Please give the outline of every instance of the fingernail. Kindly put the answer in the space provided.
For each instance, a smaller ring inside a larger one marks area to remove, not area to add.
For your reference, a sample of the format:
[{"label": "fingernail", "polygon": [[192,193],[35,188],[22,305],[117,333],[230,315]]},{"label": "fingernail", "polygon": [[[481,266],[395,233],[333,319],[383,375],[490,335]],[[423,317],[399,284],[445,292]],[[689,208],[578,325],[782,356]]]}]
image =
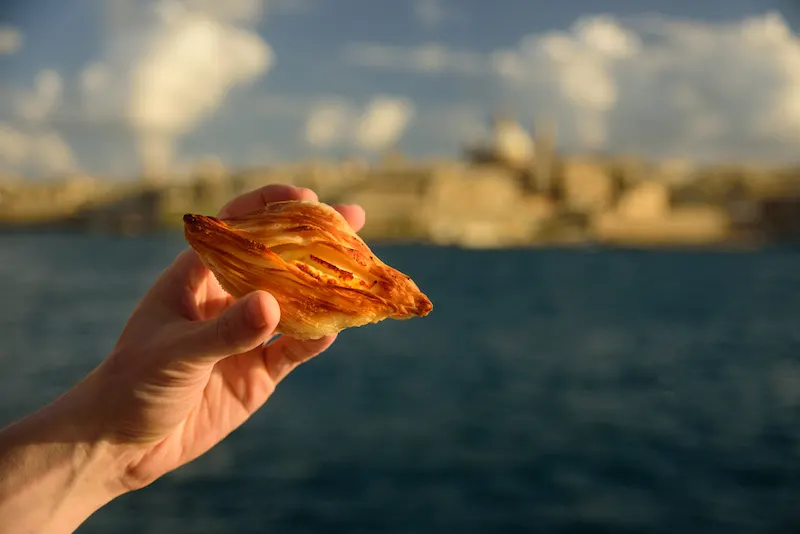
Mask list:
[{"label": "fingernail", "polygon": [[297,187],[300,192],[302,197],[309,197],[316,200],[318,197],[316,193],[312,190],[308,188],[302,187]]},{"label": "fingernail", "polygon": [[264,310],[257,295],[251,295],[246,305],[247,316],[251,326],[255,329],[261,329],[265,327],[267,323],[267,319],[265,315]]}]

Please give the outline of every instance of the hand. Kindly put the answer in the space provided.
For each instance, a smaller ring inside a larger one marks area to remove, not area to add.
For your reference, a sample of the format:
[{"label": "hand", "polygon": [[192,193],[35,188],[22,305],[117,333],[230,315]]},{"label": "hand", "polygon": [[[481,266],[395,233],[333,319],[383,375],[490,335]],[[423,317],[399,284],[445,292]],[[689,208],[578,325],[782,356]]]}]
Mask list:
[{"label": "hand", "polygon": [[[204,453],[244,422],[268,399],[282,379],[297,366],[324,351],[333,343],[335,335],[312,341],[303,341],[282,337],[268,344],[280,319],[280,307],[269,293],[258,291],[236,301],[222,289],[211,272],[203,266],[194,251],[186,250],[162,275],[131,316],[112,354],[97,370],[93,381],[96,385],[94,397],[103,410],[92,424],[107,441],[125,448],[126,466],[122,483],[129,489],[139,488]],[[269,202],[293,199],[318,199],[312,191],[274,184],[235,199],[221,210],[219,217],[238,215],[262,207]],[[358,206],[335,206],[357,232],[364,224],[364,211]]]},{"label": "hand", "polygon": [[[258,290],[236,301],[221,289],[212,273],[203,266],[196,254],[189,248],[164,271],[133,312],[111,354],[81,382],[50,405],[0,432],[0,533],[13,532],[70,532],[104,504],[121,494],[144,487],[166,473],[202,455],[248,419],[268,399],[278,385],[293,369],[327,349],[334,342],[335,335],[312,341],[300,341],[282,336],[268,344],[280,319],[280,308],[272,295]],[[276,200],[317,199],[311,190],[273,184],[234,199],[219,212],[221,217],[249,212]],[[365,214],[359,206],[335,206],[357,232],[364,225]]]}]

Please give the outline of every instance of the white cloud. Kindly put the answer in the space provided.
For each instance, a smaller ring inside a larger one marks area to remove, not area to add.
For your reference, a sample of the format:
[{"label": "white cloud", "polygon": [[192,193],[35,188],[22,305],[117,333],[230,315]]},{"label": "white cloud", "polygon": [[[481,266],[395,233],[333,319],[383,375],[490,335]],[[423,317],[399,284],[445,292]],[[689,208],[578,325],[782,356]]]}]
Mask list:
[{"label": "white cloud", "polygon": [[390,97],[376,97],[370,101],[360,119],[356,133],[356,139],[359,146],[369,150],[379,150],[395,144],[405,131],[414,114],[414,106],[409,100]]},{"label": "white cloud", "polygon": [[[144,165],[160,170],[171,166],[176,141],[221,107],[234,88],[252,81],[267,72],[274,62],[273,50],[250,26],[260,15],[263,6],[259,0],[232,0],[222,3],[205,0],[193,0],[181,3],[171,0],[159,0],[146,3],[146,8],[133,8],[131,4],[119,3],[115,6],[119,11],[111,12],[109,37],[101,57],[87,66],[80,77],[87,114],[94,119],[122,119],[135,131]],[[136,16],[129,15],[132,8]]]},{"label": "white cloud", "polygon": [[488,60],[483,55],[471,52],[453,50],[439,43],[427,43],[412,47],[404,47],[373,43],[354,43],[347,46],[345,50],[345,61],[354,65],[371,68],[433,74],[439,74],[443,73],[473,75],[490,73]]},{"label": "white cloud", "polygon": [[611,17],[595,17],[578,21],[569,32],[555,32],[524,37],[515,50],[494,52],[492,59],[495,68],[502,78],[511,85],[512,91],[521,92],[528,101],[528,105],[549,109],[558,113],[559,122],[566,122],[573,127],[567,129],[567,134],[575,137],[578,144],[584,148],[595,149],[605,147],[607,139],[606,114],[618,104],[619,88],[615,78],[616,68],[627,60],[632,61],[641,50],[641,42],[637,35],[621,26]]},{"label": "white cloud", "polygon": [[17,28],[9,26],[0,26],[0,55],[11,55],[17,52],[21,49],[23,42],[23,33]]},{"label": "white cloud", "polygon": [[57,108],[61,101],[63,86],[63,82],[61,76],[55,71],[51,69],[44,69],[38,73],[35,79],[33,91],[19,94],[17,100],[17,114],[22,118],[28,121],[42,121],[49,117]]},{"label": "white cloud", "polygon": [[29,171],[46,174],[70,172],[77,169],[76,161],[72,151],[60,135],[51,129],[50,119],[61,103],[63,84],[62,77],[53,69],[43,69],[35,76],[33,89],[28,91],[12,90],[8,94],[16,119],[12,122],[0,122],[0,167],[20,171]]},{"label": "white cloud", "polygon": [[358,107],[344,99],[323,99],[312,106],[307,118],[305,131],[306,141],[311,145],[318,148],[330,148],[338,146],[353,147],[367,151],[378,151],[393,145],[402,137],[415,113],[415,107],[409,99],[385,95],[374,96],[359,112]]},{"label": "white cloud", "polygon": [[75,158],[70,148],[62,138],[55,132],[48,130],[33,132],[24,131],[9,124],[0,123],[0,166],[18,169],[29,169],[35,172],[42,172],[47,174],[69,172],[77,169]]},{"label": "white cloud", "polygon": [[800,42],[777,12],[719,25],[654,18],[623,21],[608,17],[592,17],[579,20],[569,31],[526,36],[515,49],[493,54],[493,63],[510,93],[534,115],[544,119],[549,111],[559,121],[559,129],[573,146],[705,159],[752,157],[770,159],[795,157],[800,132]]},{"label": "white cloud", "polygon": [[341,99],[329,99],[320,101],[312,106],[306,122],[305,133],[306,139],[309,144],[316,147],[325,148],[331,147],[340,142],[342,138],[347,136],[352,126],[354,111],[349,103]]}]

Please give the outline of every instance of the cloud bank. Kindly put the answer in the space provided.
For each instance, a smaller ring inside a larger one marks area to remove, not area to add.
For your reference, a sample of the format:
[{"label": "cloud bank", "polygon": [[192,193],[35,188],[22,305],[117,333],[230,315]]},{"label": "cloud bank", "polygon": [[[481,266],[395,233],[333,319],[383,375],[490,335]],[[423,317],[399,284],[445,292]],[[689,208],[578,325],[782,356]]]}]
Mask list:
[{"label": "cloud bank", "polygon": [[[415,154],[452,153],[484,132],[490,111],[516,115],[524,125],[555,124],[561,149],[595,150],[700,160],[763,160],[783,162],[800,160],[800,38],[777,12],[717,24],[652,16],[625,19],[608,15],[586,16],[564,30],[529,33],[496,50],[458,49],[436,40],[435,30],[464,18],[441,0],[407,0],[408,15],[427,37],[413,46],[342,41],[339,61],[321,54],[318,72],[313,59],[300,54],[293,76],[295,91],[273,92],[250,87],[275,67],[275,52],[256,28],[257,21],[281,11],[314,14],[309,0],[112,0],[100,4],[106,9],[100,47],[77,69],[56,63],[18,69],[25,80],[4,80],[0,87],[0,168],[51,173],[78,169],[80,163],[110,168],[117,174],[136,172],[133,146],[146,171],[159,172],[196,153],[218,152],[235,164],[237,158],[269,149],[287,159],[342,150],[370,154],[396,146]],[[23,64],[31,48],[16,28],[0,27],[0,58],[13,68]],[[312,83],[301,80],[306,68]],[[70,148],[87,159],[79,162]],[[390,70],[403,76],[384,75]]]},{"label": "cloud bank", "polygon": [[121,120],[134,131],[143,165],[155,172],[170,168],[173,163],[176,142],[222,106],[232,90],[265,74],[275,61],[271,47],[250,27],[261,14],[263,6],[260,0],[229,0],[225,2],[158,0],[146,3],[145,8],[127,4],[128,15],[116,25],[112,16],[111,30],[100,58],[86,66],[81,75],[83,100],[87,115],[95,120]]},{"label": "cloud bank", "polygon": [[0,121],[0,170],[7,172],[21,169],[39,174],[69,173],[78,170],[77,161],[70,147],[61,135],[49,123],[54,113],[61,104],[64,83],[61,75],[53,69],[41,69],[34,78],[33,87],[27,90],[9,91],[7,95],[13,117]]},{"label": "cloud bank", "polygon": [[313,105],[306,120],[305,137],[310,146],[323,149],[336,148],[352,148],[369,152],[380,151],[391,147],[401,138],[415,114],[414,104],[409,99],[386,95],[378,95],[373,98],[360,110],[352,103],[344,99],[330,99],[322,100]]},{"label": "cloud bank", "polygon": [[6,123],[0,122],[0,170],[7,172],[12,168],[28,168],[39,172],[56,174],[70,172],[76,169],[76,164],[74,156],[70,148],[58,134],[51,130],[41,130],[27,131]]},{"label": "cloud bank", "polygon": [[653,17],[625,20],[606,15],[581,18],[567,30],[525,35],[516,46],[481,55],[433,44],[407,48],[368,43],[350,46],[344,55],[348,62],[364,67],[444,75],[493,76],[502,99],[524,120],[553,120],[558,126],[561,144],[572,149],[590,149],[641,153],[659,157],[685,157],[697,160],[742,159],[797,160],[797,141],[800,137],[800,40],[779,13],[773,12],[731,23],[713,24]]}]

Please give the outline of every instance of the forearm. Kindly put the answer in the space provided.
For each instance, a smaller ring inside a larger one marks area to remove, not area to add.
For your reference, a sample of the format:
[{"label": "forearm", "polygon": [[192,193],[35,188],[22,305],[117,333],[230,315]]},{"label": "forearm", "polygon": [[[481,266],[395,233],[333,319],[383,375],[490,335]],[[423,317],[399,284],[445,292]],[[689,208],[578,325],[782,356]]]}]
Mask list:
[{"label": "forearm", "polygon": [[0,431],[0,534],[31,534],[38,533],[59,534],[72,532],[93,513],[121,492],[110,482],[113,465],[107,446],[100,442],[92,442],[82,435],[80,424],[66,416],[64,408],[57,402]]}]

